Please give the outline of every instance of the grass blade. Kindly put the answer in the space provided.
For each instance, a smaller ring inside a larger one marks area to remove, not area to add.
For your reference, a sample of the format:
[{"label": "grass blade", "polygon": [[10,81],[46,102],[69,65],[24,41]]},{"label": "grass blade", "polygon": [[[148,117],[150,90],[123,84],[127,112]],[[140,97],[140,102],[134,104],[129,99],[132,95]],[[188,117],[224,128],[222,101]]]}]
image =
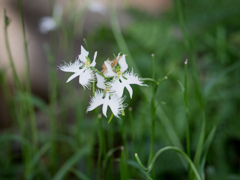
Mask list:
[{"label": "grass blade", "polygon": [[69,158],[67,162],[64,164],[63,165],[58,171],[53,178],[53,180],[59,180],[63,179],[63,178],[72,167],[73,166],[84,156],[88,154],[90,151],[88,147],[85,147],[76,152],[73,156]]}]

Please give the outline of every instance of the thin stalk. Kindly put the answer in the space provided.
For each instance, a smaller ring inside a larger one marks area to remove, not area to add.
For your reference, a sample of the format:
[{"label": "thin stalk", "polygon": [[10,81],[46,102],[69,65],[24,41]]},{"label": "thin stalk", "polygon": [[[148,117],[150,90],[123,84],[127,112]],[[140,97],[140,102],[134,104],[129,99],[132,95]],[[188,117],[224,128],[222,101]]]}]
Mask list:
[{"label": "thin stalk", "polygon": [[6,9],[4,9],[4,34],[5,44],[7,51],[8,56],[10,63],[10,65],[12,72],[14,80],[19,90],[23,91],[23,89],[20,81],[17,74],[15,66],[13,60],[11,51],[9,43],[8,34],[7,28],[10,22],[9,18],[8,18],[6,13]]},{"label": "thin stalk", "polygon": [[[95,116],[98,118],[96,118],[98,122],[98,135],[99,143],[98,160],[97,164],[98,168],[97,169],[98,179],[105,179],[103,178],[105,177],[101,178],[101,172],[103,172],[102,165],[102,156],[103,158],[104,159],[106,155],[106,151],[105,144],[103,128],[102,121],[102,116],[100,115],[97,116],[96,109],[95,112]],[[93,82],[92,85],[93,89],[92,94],[94,98],[95,95],[95,82]]]},{"label": "thin stalk", "polygon": [[114,114],[112,113],[108,121],[108,124],[112,121]]},{"label": "thin stalk", "polygon": [[121,147],[121,153],[120,168],[121,176],[121,180],[125,180],[129,178],[127,176],[127,172],[126,159],[127,159],[126,154],[126,149],[123,147]]},{"label": "thin stalk", "polygon": [[131,139],[132,145],[132,149],[135,153],[135,138],[134,133],[135,129],[134,131],[133,121],[132,112],[133,108],[131,107],[128,108],[129,112],[128,115],[129,113],[129,118],[131,133]]},{"label": "thin stalk", "polygon": [[[157,87],[156,83],[153,83],[152,87],[152,91],[151,108],[151,147],[149,156],[149,160],[148,162],[150,163],[153,157],[154,153],[155,136],[155,117],[156,113],[155,98],[158,85]],[[154,60],[154,56],[152,53],[152,79],[155,79],[155,67]],[[155,169],[153,169],[152,173],[154,180],[155,178]]]},{"label": "thin stalk", "polygon": [[128,156],[127,153],[128,152],[127,149],[127,137],[125,127],[126,126],[125,121],[125,116],[124,116],[120,119],[122,120],[121,125],[121,132],[123,141],[123,145],[125,146],[121,147],[122,152],[121,150],[121,179],[129,179],[127,178],[128,170],[126,166],[126,161]]},{"label": "thin stalk", "polygon": [[[13,60],[8,37],[7,27],[9,24],[9,20],[6,14],[6,10],[4,8],[4,25],[5,43],[9,60],[10,62],[11,69],[13,74],[14,80],[17,86],[17,88],[23,95],[23,88],[18,77]],[[26,134],[25,128],[24,125],[24,117],[26,108],[26,104],[24,102],[22,105],[16,104],[16,105],[13,110],[19,125],[22,139],[23,138],[25,138]],[[26,178],[27,177],[31,169],[30,164],[31,157],[30,148],[25,145],[22,145],[22,155],[24,160],[25,170],[24,174]]]},{"label": "thin stalk", "polygon": [[50,114],[49,114],[51,133],[51,147],[50,151],[51,155],[51,165],[54,170],[55,168],[57,163],[56,160],[56,141],[56,135],[57,131],[56,122],[56,110],[57,92],[57,79],[55,69],[56,66],[54,57],[51,50],[50,51],[50,47],[46,46],[44,46],[45,51],[47,55],[48,63],[49,61],[49,79],[50,79],[49,83],[49,87],[50,105]]},{"label": "thin stalk", "polygon": [[135,153],[135,157],[138,163],[142,169],[148,173],[151,172],[155,163],[155,162],[160,155],[164,152],[170,150],[172,150],[176,152],[182,156],[188,163],[189,165],[190,163],[190,166],[194,174],[197,179],[198,180],[202,180],[194,164],[188,155],[186,154],[180,149],[176,147],[170,146],[163,148],[157,151],[154,156],[151,162],[148,166],[149,167],[146,167],[144,166],[139,158],[137,153]]},{"label": "thin stalk", "polygon": [[198,71],[195,54],[194,53],[192,48],[193,46],[191,39],[191,36],[187,34],[186,27],[186,25],[183,10],[181,0],[176,0],[176,3],[179,17],[179,21],[183,35],[186,49],[192,60],[193,73],[194,85],[200,108],[202,112],[202,125],[200,135],[198,142],[198,144],[194,159],[194,161],[196,168],[199,168],[200,160],[201,162],[201,157],[203,149],[204,142],[205,136],[205,126],[206,122],[205,121],[204,102],[201,90],[200,89],[200,85],[198,77]]},{"label": "thin stalk", "polygon": [[206,122],[205,117],[205,113],[203,110],[202,115],[202,124],[201,131],[198,143],[197,150],[197,151],[194,158],[194,162],[196,167],[198,168],[199,166],[203,149],[205,136],[205,126]]},{"label": "thin stalk", "polygon": [[[185,107],[186,123],[186,148],[187,154],[190,158],[191,157],[190,150],[190,140],[189,123],[189,115],[188,102],[187,91],[188,93],[187,82],[187,65],[188,61],[187,58],[184,64],[185,64],[185,69],[184,86],[184,97]],[[191,169],[189,163],[188,165],[188,179],[190,180],[191,178]]]},{"label": "thin stalk", "polygon": [[196,57],[192,47],[193,47],[193,45],[190,34],[187,33],[186,26],[183,9],[182,6],[181,0],[176,0],[176,4],[178,12],[179,20],[179,22],[184,39],[184,42],[187,52],[189,55],[192,61],[193,72],[193,76],[195,87],[196,94],[201,108],[204,106],[202,94],[200,90],[200,86],[198,77],[198,70],[196,61]]},{"label": "thin stalk", "polygon": [[98,157],[98,161],[97,165],[98,167],[97,169],[98,179],[103,179],[105,178],[100,175],[102,175],[101,172],[103,172],[102,165],[102,156],[104,160],[106,153],[106,151],[104,138],[104,134],[102,126],[102,118],[100,115],[98,118],[98,130],[99,146]]},{"label": "thin stalk", "polygon": [[185,106],[186,122],[186,150],[189,157],[191,157],[190,152],[190,141],[189,126],[189,115],[188,102],[187,91],[188,93],[187,88],[187,62],[189,60],[186,60],[185,63],[185,73],[184,88],[184,96]]},{"label": "thin stalk", "polygon": [[[30,77],[30,68],[28,52],[27,42],[26,38],[24,21],[23,17],[22,6],[22,1],[20,0],[18,0],[18,10],[21,24],[21,28],[22,32],[23,40],[24,53],[26,69],[25,72],[25,80],[26,80],[25,84],[27,93],[31,94]],[[31,125],[32,135],[33,146],[37,149],[38,145],[38,136],[36,120],[34,109],[32,101],[32,99],[30,98],[28,103],[27,104],[29,113],[30,121]]]},{"label": "thin stalk", "polygon": [[125,127],[126,126],[125,123],[125,117],[122,117],[121,120],[122,120],[121,127],[121,132],[124,146],[124,149],[127,153],[127,139],[126,141],[127,137]]}]

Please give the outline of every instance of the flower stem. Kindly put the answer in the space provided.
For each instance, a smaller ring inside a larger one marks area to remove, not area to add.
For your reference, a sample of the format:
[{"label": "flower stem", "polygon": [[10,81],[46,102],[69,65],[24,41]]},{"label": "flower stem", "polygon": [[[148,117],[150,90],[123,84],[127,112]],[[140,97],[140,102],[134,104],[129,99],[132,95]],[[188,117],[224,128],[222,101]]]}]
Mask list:
[{"label": "flower stem", "polygon": [[15,66],[13,60],[11,51],[9,43],[8,34],[7,28],[10,23],[9,17],[8,19],[6,12],[6,9],[4,9],[4,31],[5,43],[7,51],[8,57],[10,62],[10,66],[12,71],[13,77],[17,86],[20,91],[23,91],[23,89],[20,81],[17,74]]},{"label": "flower stem", "polygon": [[[186,151],[188,156],[191,157],[190,150],[190,140],[189,123],[189,115],[188,102],[187,91],[188,93],[187,84],[187,72],[188,70],[187,69],[188,61],[187,58],[184,64],[185,64],[185,69],[184,86],[184,97],[185,107],[186,123]],[[189,163],[188,165],[188,179],[192,178],[191,177],[191,171]]]},{"label": "flower stem", "polygon": [[[17,88],[16,89],[20,91],[22,95],[24,95],[24,91],[21,83],[18,77],[15,66],[13,60],[11,51],[9,43],[7,27],[9,25],[10,21],[7,16],[6,11],[6,9],[4,9],[4,21],[5,21],[4,25],[5,43],[9,60],[10,61],[10,65]],[[27,103],[24,102],[23,104],[21,101],[21,105],[17,103],[15,105],[13,108],[13,116],[18,120],[19,128],[20,126],[21,137],[26,138],[27,141],[26,135],[26,131],[24,126],[25,112],[27,108],[26,105]],[[31,164],[30,166],[31,158],[32,154],[31,154],[29,146],[26,146],[24,143],[22,146],[22,155],[24,160],[25,170],[25,177],[27,177],[28,176],[30,171],[31,171]],[[26,100],[26,99],[27,98],[23,99]]]},{"label": "flower stem", "polygon": [[[149,157],[149,164],[151,160],[152,160],[154,152],[155,135],[155,117],[156,113],[155,98],[158,85],[157,87],[156,83],[153,83],[152,95],[151,104],[151,147]],[[152,79],[155,79],[155,70],[154,59],[154,55],[152,55]],[[153,168],[152,174],[155,180],[155,171]]]},{"label": "flower stem", "polygon": [[109,119],[108,124],[112,121],[114,114],[112,113]]},{"label": "flower stem", "polygon": [[147,172],[148,173],[152,171],[154,164],[157,159],[163,152],[167,151],[172,150],[179,154],[187,161],[191,168],[197,180],[202,180],[194,164],[188,155],[186,154],[180,149],[176,147],[170,146],[163,148],[157,151],[154,156],[152,160],[148,166],[149,167],[145,167],[142,163],[137,154],[138,153],[135,153],[135,157],[138,163],[142,169],[143,170]]},{"label": "flower stem", "polygon": [[195,90],[196,94],[199,104],[200,108],[202,112],[202,125],[197,147],[194,159],[194,163],[197,169],[198,167],[199,169],[199,164],[200,164],[203,147],[205,136],[205,118],[204,105],[204,101],[200,86],[199,80],[198,71],[196,60],[196,56],[193,50],[193,45],[192,43],[190,34],[187,33],[185,20],[182,5],[181,0],[176,0],[176,4],[178,12],[179,18],[179,22],[184,39],[184,41],[187,52],[189,55],[192,61],[193,77]]},{"label": "flower stem", "polygon": [[186,148],[188,156],[191,157],[190,152],[190,141],[189,126],[189,115],[188,102],[187,91],[188,93],[187,88],[187,70],[188,72],[187,67],[187,59],[185,62],[185,73],[184,88],[184,99],[185,103],[186,119]]},{"label": "flower stem", "polygon": [[[22,1],[20,0],[18,0],[18,11],[20,19],[22,32],[23,39],[23,43],[25,59],[26,70],[25,73],[25,81],[26,91],[30,96],[31,92],[30,75],[30,66],[28,52],[28,46],[26,38],[25,28],[23,16],[22,7]],[[33,146],[37,149],[38,145],[38,133],[37,128],[36,119],[34,111],[33,103],[32,102],[32,98],[29,98],[29,102],[27,102],[27,104],[30,120],[31,125],[32,135]]]},{"label": "flower stem", "polygon": [[98,134],[99,144],[98,159],[98,164],[97,162],[98,170],[97,168],[98,175],[98,179],[102,179],[101,176],[102,175],[101,172],[103,172],[102,165],[102,159],[104,159],[106,154],[105,144],[104,135],[103,129],[102,126],[102,118],[100,115],[98,118]]}]

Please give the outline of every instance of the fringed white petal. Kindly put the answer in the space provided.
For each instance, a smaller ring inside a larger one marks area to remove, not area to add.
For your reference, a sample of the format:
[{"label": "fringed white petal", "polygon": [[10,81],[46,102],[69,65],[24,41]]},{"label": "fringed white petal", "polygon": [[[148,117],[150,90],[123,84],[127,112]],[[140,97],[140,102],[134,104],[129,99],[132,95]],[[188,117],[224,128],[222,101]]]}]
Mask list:
[{"label": "fringed white petal", "polygon": [[78,60],[75,60],[75,62],[71,63],[72,62],[68,63],[65,62],[64,65],[60,65],[59,68],[61,70],[65,72],[75,72],[79,71],[79,68],[84,64],[82,63]]},{"label": "fringed white petal", "polygon": [[137,75],[138,74],[133,74],[133,71],[130,72],[125,73],[119,78],[114,78],[114,80],[110,83],[109,84],[111,88],[112,91],[120,97],[123,95],[124,88],[126,87],[129,93],[131,98],[132,98],[133,92],[131,87],[130,84],[136,84],[142,86],[148,86],[142,83],[142,82]]},{"label": "fringed white petal", "polygon": [[103,99],[104,94],[101,92],[96,90],[95,95],[92,99],[91,98],[90,105],[87,110],[88,111],[86,112],[91,111],[101,105],[103,105],[102,110],[103,115],[107,117],[107,110],[108,106],[109,106],[113,114],[118,118],[119,118],[119,114],[121,114],[121,109],[122,111],[125,107],[125,105],[123,105],[123,102],[125,98],[121,98],[114,94],[112,94],[108,92],[106,93],[104,98]]},{"label": "fringed white petal", "polygon": [[128,80],[126,81],[130,84],[136,84],[142,86],[146,86],[148,85],[144,84],[143,83],[138,76],[138,75],[133,73],[133,68],[131,72],[127,72],[124,74],[122,75]]},{"label": "fringed white petal", "polygon": [[[123,82],[128,91],[131,99],[133,94],[133,91],[130,85],[128,84],[128,82],[126,82],[127,80],[124,79],[124,80],[121,81]],[[122,78],[123,79],[123,78]]]},{"label": "fringed white petal", "polygon": [[103,78],[101,75],[100,75],[96,73],[97,83],[98,84],[96,84],[98,88],[102,89],[106,89],[106,86],[104,82],[105,82],[104,76]]},{"label": "fringed white petal", "polygon": [[122,97],[124,88],[126,86],[124,84],[120,82],[118,78],[114,78],[114,79],[110,84],[109,82],[110,88],[114,93],[120,97]]},{"label": "fringed white petal", "polygon": [[107,77],[117,76],[118,75],[114,72],[113,71],[111,65],[106,61],[104,62],[107,69],[105,74],[103,74]]},{"label": "fringed white petal", "polygon": [[90,66],[95,67],[96,63],[97,51],[94,53],[94,57],[92,63],[91,62]]},{"label": "fringed white petal", "polygon": [[105,117],[107,117],[107,109],[110,101],[109,98],[110,94],[108,93],[106,93],[106,95],[104,99],[104,102],[102,108],[102,112]]},{"label": "fringed white petal", "polygon": [[66,82],[67,83],[76,77],[80,75],[81,72],[77,72],[79,73],[74,73],[74,74],[70,76]]},{"label": "fringed white petal", "polygon": [[88,57],[89,53],[89,52],[85,50],[83,46],[81,46],[81,54],[78,56],[81,62],[85,63],[87,61],[86,57]]},{"label": "fringed white petal", "polygon": [[118,118],[120,117],[117,115],[121,114],[121,111],[124,110],[125,106],[124,107],[123,102],[125,98],[121,98],[118,96],[114,94],[111,96],[111,100],[109,100],[109,106],[112,111],[112,112],[114,115],[115,116]]},{"label": "fringed white petal", "polygon": [[95,91],[95,96],[91,99],[90,104],[90,105],[87,110],[88,111],[86,112],[91,111],[104,103],[103,94],[103,93],[99,91]]},{"label": "fringed white petal", "polygon": [[122,69],[120,69],[123,74],[128,68],[128,64],[126,62],[125,56],[127,55],[122,54],[124,55],[120,58],[118,62],[121,68]]},{"label": "fringed white petal", "polygon": [[89,89],[91,87],[91,83],[94,79],[94,77],[93,73],[91,69],[86,69],[86,67],[80,75],[79,79],[79,83],[85,88],[85,87]]}]

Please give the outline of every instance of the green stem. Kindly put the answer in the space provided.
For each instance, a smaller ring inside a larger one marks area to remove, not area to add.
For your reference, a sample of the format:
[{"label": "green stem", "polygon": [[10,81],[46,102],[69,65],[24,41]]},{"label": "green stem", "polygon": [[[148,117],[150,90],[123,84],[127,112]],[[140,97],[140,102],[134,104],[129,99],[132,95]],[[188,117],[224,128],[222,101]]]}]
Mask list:
[{"label": "green stem", "polygon": [[120,168],[121,176],[121,180],[125,180],[128,179],[127,174],[126,159],[127,159],[126,154],[126,149],[123,147],[121,147],[121,155]]},{"label": "green stem", "polygon": [[50,78],[49,85],[50,104],[50,114],[49,114],[51,133],[51,151],[50,149],[51,157],[51,165],[54,170],[55,168],[57,163],[56,160],[56,153],[57,149],[56,146],[56,135],[57,131],[56,122],[56,115],[55,108],[56,110],[57,92],[57,79],[55,69],[56,66],[54,57],[51,50],[49,46],[45,45],[44,48],[47,55],[47,59],[49,63],[49,80]]},{"label": "green stem", "polygon": [[202,109],[204,105],[203,100],[202,94],[200,90],[200,86],[198,77],[198,70],[196,61],[196,57],[193,51],[193,45],[192,43],[190,34],[187,33],[186,26],[183,9],[182,6],[181,0],[176,0],[176,4],[179,18],[179,22],[184,39],[184,43],[188,54],[189,54],[190,58],[192,61],[193,73],[194,85],[196,93],[199,103]]},{"label": "green stem", "polygon": [[[9,24],[9,20],[6,14],[6,10],[4,8],[4,25],[5,43],[10,64],[14,79],[17,86],[17,90],[18,88],[22,95],[23,94],[23,88],[17,74],[16,69],[14,64],[10,47],[9,42],[8,36],[7,27]],[[24,125],[24,119],[26,108],[26,104],[24,103],[21,105],[20,105],[16,103],[14,107],[14,115],[18,117],[14,117],[18,120],[19,128],[20,126],[21,137],[25,138],[26,137],[26,133]],[[25,176],[26,178],[31,170],[30,163],[31,158],[30,147],[25,145],[22,145],[22,155],[24,160],[25,170]]]},{"label": "green stem", "polygon": [[8,57],[10,62],[10,66],[12,71],[13,77],[17,86],[19,90],[23,91],[23,89],[20,81],[17,74],[15,66],[13,60],[11,51],[9,43],[8,34],[7,28],[10,22],[9,18],[8,18],[6,13],[6,9],[4,9],[4,32],[5,44],[7,51]]},{"label": "green stem", "polygon": [[[102,117],[97,115],[97,112],[95,111],[94,110],[96,118],[98,122],[98,134],[99,144],[98,161],[97,165],[98,167],[97,171],[98,177],[98,179],[102,179],[101,176],[101,172],[103,172],[102,165],[102,155],[104,160],[106,153],[106,151],[104,138],[104,134],[102,124]],[[92,94],[94,98],[95,95],[95,82],[93,82],[92,85]]]},{"label": "green stem", "polygon": [[[187,71],[188,73],[187,66],[188,61],[187,58],[184,64],[185,64],[185,69],[184,86],[184,97],[185,107],[186,123],[186,150],[189,157],[191,157],[190,150],[190,140],[189,123],[189,115],[188,102],[187,91],[188,93],[187,82]],[[189,164],[188,166],[188,179],[190,180],[191,176],[191,170]]]},{"label": "green stem", "polygon": [[188,156],[191,157],[190,152],[190,141],[189,126],[189,115],[188,102],[187,91],[188,93],[187,88],[187,59],[185,62],[185,74],[184,89],[184,99],[185,103],[186,119],[186,147]]},{"label": "green stem", "polygon": [[98,131],[99,145],[98,160],[98,170],[97,168],[98,175],[98,179],[102,179],[101,176],[101,172],[103,172],[102,165],[102,156],[104,160],[106,153],[106,151],[104,138],[104,134],[102,126],[102,117],[99,117],[98,120]]},{"label": "green stem", "polygon": [[198,168],[199,166],[203,149],[205,136],[205,126],[206,122],[205,117],[205,113],[203,110],[202,117],[202,125],[200,135],[198,142],[197,150],[194,158],[194,162],[196,167]]},{"label": "green stem", "polygon": [[[155,118],[156,112],[155,99],[157,88],[158,87],[154,82],[153,84],[152,91],[151,108],[151,147],[149,157],[149,164],[152,159],[154,154],[155,135]],[[155,70],[154,59],[154,55],[152,55],[152,79],[155,79]],[[152,173],[154,180],[155,178],[155,170],[153,170]]]},{"label": "green stem", "polygon": [[[23,43],[25,60],[26,69],[25,73],[25,77],[26,83],[25,81],[26,89],[27,93],[31,94],[30,76],[30,68],[28,52],[27,42],[26,38],[24,21],[23,17],[22,6],[22,1],[20,0],[18,0],[18,9],[21,25],[23,39]],[[31,125],[32,135],[33,146],[37,149],[38,145],[38,136],[36,120],[34,109],[32,101],[32,98],[30,98],[28,103],[27,104],[29,113],[30,121]]]},{"label": "green stem", "polygon": [[114,114],[112,113],[109,119],[108,124],[112,121]]},{"label": "green stem", "polygon": [[176,152],[182,156],[190,165],[191,168],[194,173],[196,178],[198,179],[196,180],[202,180],[198,173],[198,172],[194,164],[189,157],[189,156],[179,149],[179,148],[171,146],[169,146],[164,148],[163,148],[157,151],[148,167],[146,167],[144,166],[139,158],[137,153],[135,153],[135,157],[138,163],[143,170],[149,173],[150,172],[151,172],[155,162],[160,155],[164,152],[170,150],[172,150]]},{"label": "green stem", "polygon": [[134,132],[135,132],[133,124],[132,109],[132,107],[130,107],[128,108],[129,112],[129,119],[131,132],[132,148],[135,153],[135,139]]}]

